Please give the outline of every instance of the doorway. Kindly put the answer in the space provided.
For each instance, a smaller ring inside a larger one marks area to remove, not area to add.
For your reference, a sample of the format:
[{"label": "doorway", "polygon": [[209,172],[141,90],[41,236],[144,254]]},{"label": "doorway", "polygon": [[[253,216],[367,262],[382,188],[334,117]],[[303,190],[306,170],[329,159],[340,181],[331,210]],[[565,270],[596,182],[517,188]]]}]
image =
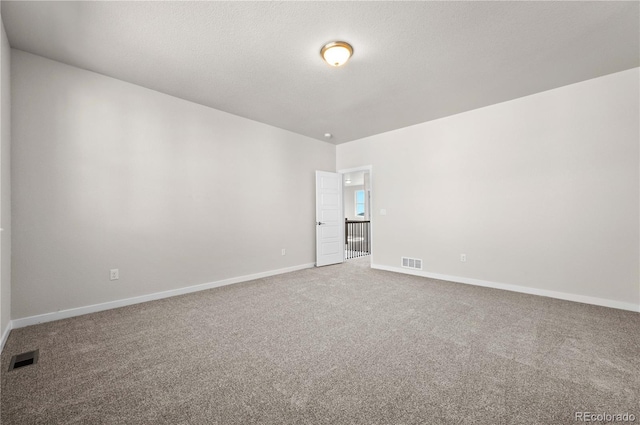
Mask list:
[{"label": "doorway", "polygon": [[344,256],[345,260],[351,260],[363,257],[368,257],[371,261],[372,251],[372,231],[371,214],[372,210],[371,205],[372,192],[371,177],[371,166],[369,166],[345,170],[341,170],[343,185],[343,203],[345,222],[344,234],[345,252]]}]

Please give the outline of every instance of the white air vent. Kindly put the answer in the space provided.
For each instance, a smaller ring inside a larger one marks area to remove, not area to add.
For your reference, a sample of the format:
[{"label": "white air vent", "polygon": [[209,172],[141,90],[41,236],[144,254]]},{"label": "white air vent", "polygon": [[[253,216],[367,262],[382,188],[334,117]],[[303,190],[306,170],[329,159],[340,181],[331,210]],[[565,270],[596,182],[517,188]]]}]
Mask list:
[{"label": "white air vent", "polygon": [[402,259],[402,267],[407,268],[422,270],[422,261],[421,259],[417,259],[406,257],[401,257]]}]

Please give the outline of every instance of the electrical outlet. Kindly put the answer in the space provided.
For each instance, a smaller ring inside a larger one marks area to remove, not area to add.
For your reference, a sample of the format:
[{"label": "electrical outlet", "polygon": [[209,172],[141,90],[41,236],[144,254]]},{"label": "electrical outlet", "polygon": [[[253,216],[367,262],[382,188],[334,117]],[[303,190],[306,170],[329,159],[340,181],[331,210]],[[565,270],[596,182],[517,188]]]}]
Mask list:
[{"label": "electrical outlet", "polygon": [[283,248],[281,251],[281,255],[284,256],[286,255],[286,250]]},{"label": "electrical outlet", "polygon": [[110,280],[118,280],[119,278],[119,269],[111,269],[110,272]]},{"label": "electrical outlet", "polygon": [[460,256],[460,260],[461,262],[465,262],[467,261],[466,254],[461,254]]}]

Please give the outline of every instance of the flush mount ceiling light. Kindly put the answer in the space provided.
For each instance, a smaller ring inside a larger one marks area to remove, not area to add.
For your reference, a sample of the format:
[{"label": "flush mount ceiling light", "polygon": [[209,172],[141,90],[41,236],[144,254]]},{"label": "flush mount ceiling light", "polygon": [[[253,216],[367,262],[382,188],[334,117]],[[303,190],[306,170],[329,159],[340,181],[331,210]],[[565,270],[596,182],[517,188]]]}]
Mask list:
[{"label": "flush mount ceiling light", "polygon": [[327,44],[321,49],[321,54],[324,60],[330,65],[336,67],[340,66],[346,63],[353,53],[353,49],[351,45],[345,42],[341,41],[335,41]]}]

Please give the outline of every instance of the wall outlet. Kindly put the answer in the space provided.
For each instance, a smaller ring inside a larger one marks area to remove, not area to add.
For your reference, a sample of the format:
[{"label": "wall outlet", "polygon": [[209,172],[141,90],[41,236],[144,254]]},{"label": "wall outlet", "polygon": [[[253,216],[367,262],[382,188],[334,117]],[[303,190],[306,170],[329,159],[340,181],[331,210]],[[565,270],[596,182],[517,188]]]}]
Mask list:
[{"label": "wall outlet", "polygon": [[460,260],[461,262],[465,262],[467,261],[466,254],[460,254]]},{"label": "wall outlet", "polygon": [[281,255],[284,256],[286,255],[286,249],[283,248],[281,251]]},{"label": "wall outlet", "polygon": [[118,280],[119,278],[119,269],[111,269],[110,272],[110,280]]}]

